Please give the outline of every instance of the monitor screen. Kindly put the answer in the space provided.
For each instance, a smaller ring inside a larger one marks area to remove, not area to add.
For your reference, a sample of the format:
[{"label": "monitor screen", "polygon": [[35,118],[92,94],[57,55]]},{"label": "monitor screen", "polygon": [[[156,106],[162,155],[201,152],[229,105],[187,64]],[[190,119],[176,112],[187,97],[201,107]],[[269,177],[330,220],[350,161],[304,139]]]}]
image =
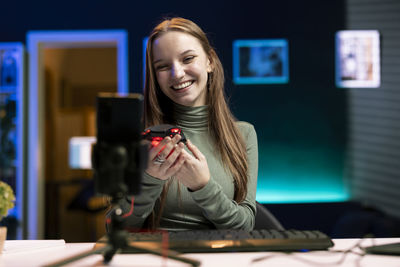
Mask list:
[{"label": "monitor screen", "polygon": [[376,88],[380,86],[380,49],[379,32],[375,30],[344,30],[336,33],[336,86],[342,88]]},{"label": "monitor screen", "polygon": [[288,41],[285,39],[266,39],[262,40],[235,40],[233,43],[233,76],[235,84],[260,84],[283,83],[288,83],[289,79],[288,46]]}]

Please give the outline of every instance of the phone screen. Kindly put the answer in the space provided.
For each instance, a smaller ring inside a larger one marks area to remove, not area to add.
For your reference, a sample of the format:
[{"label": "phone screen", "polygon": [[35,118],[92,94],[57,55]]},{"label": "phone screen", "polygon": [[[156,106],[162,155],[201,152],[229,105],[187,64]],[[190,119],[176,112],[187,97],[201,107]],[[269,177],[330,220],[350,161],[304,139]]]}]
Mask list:
[{"label": "phone screen", "polygon": [[97,138],[98,142],[117,143],[126,143],[139,141],[141,137],[141,133],[143,129],[141,120],[143,111],[143,96],[139,94],[130,94],[126,96],[121,96],[114,94],[104,93],[99,95],[97,103]]},{"label": "phone screen", "polygon": [[97,193],[113,196],[122,194],[135,195],[139,193],[140,189],[143,171],[146,165],[147,160],[146,149],[142,141],[142,130],[143,96],[139,94],[130,94],[126,96],[121,96],[109,93],[100,95],[97,99],[97,142],[93,147],[93,152],[92,161],[93,165],[96,189]]}]

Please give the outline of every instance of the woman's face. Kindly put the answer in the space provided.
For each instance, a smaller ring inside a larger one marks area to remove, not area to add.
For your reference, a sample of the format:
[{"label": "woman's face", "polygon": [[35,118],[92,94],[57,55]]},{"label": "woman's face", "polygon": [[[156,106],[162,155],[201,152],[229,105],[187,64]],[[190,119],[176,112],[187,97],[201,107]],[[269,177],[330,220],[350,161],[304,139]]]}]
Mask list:
[{"label": "woman's face", "polygon": [[212,71],[211,65],[209,60],[198,39],[188,34],[175,31],[169,31],[153,41],[152,47],[153,53],[153,65],[156,73],[157,81],[163,93],[176,103],[186,106],[201,106],[206,104],[207,85],[208,73]]}]

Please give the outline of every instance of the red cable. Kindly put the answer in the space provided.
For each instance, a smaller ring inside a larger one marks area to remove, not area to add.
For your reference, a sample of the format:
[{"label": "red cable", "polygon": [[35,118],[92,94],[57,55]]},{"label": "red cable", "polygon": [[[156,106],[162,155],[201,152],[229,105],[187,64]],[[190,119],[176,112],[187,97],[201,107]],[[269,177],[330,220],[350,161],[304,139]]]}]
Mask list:
[{"label": "red cable", "polygon": [[128,216],[132,215],[134,207],[134,196],[132,196],[131,201],[131,206],[130,211],[122,216],[124,218],[128,217]]}]

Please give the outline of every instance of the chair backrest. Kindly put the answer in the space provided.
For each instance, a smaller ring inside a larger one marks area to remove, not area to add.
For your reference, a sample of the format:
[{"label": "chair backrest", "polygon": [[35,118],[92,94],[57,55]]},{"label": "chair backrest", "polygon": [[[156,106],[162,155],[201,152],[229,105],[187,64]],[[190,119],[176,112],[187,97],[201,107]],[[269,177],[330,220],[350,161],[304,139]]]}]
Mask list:
[{"label": "chair backrest", "polygon": [[281,230],[285,230],[283,226],[281,224],[271,212],[265,207],[261,204],[257,202],[256,203],[256,211],[255,224],[254,229],[270,229]]}]

